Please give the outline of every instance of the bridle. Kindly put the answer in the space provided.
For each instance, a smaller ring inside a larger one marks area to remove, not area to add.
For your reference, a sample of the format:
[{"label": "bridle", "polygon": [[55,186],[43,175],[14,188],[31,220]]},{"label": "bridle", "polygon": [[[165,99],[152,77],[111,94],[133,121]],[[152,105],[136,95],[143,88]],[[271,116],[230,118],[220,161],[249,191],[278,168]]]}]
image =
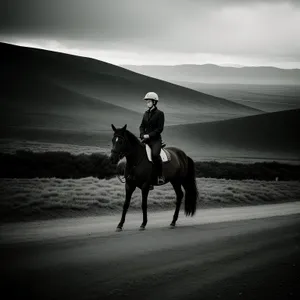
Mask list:
[{"label": "bridle", "polygon": [[[127,152],[120,152],[116,151],[113,149],[112,148],[111,153],[117,154],[115,155],[118,155],[119,160],[123,159],[127,154],[129,154],[128,150]],[[126,142],[126,141],[125,137],[124,137],[120,135],[114,135],[114,136],[119,138]]]},{"label": "bridle", "polygon": [[[118,155],[119,156],[119,160],[123,159],[126,155],[130,153],[130,152],[126,151],[128,152],[120,152],[116,151],[113,149],[112,148],[111,153],[114,153]],[[144,157],[144,154],[136,164],[132,166],[128,173],[130,174],[134,168],[135,168],[140,164]],[[116,137],[120,138],[124,141],[126,142],[126,141],[125,137],[124,137],[120,135],[113,135]],[[127,181],[122,181],[121,177],[117,174],[117,178],[119,179],[121,183],[125,183]],[[126,179],[126,176],[124,176],[122,177]]]},{"label": "bridle", "polygon": [[[118,156],[119,161],[123,159],[128,153],[129,155],[129,152],[120,152],[116,151],[113,149],[112,148],[111,153],[117,154]],[[114,136],[119,138],[126,142],[126,141],[125,137],[124,137],[120,135],[114,135]],[[125,183],[127,181],[122,181],[121,176],[120,178],[119,174],[117,174],[117,177],[121,183]],[[125,179],[125,176],[124,177]]]}]

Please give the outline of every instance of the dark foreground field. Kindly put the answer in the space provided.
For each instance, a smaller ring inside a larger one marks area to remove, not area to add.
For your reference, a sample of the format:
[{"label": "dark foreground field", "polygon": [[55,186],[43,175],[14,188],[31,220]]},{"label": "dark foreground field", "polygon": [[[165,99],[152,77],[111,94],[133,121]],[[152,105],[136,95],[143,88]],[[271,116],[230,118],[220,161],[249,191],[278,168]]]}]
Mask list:
[{"label": "dark foreground field", "polygon": [[[275,216],[274,212],[283,213],[283,208],[264,208],[256,211],[248,208],[248,213],[233,211],[220,211],[202,223],[185,223],[185,218],[181,215],[178,229],[172,230],[167,228],[168,219],[156,220],[155,215],[150,215],[148,231],[138,232],[139,220],[138,216],[128,215],[128,225],[122,233],[113,232],[118,217],[90,221],[86,219],[76,224],[70,221],[62,222],[51,221],[43,224],[35,223],[24,225],[5,226],[1,228],[3,235],[1,239],[1,289],[8,299],[175,299],[298,299],[300,290],[299,283],[300,261],[300,217],[296,212],[299,208],[299,203],[288,216]],[[272,217],[253,220],[246,220],[245,216],[257,215],[264,216],[263,211]],[[225,218],[234,220],[243,219],[239,221],[224,222]]]}]

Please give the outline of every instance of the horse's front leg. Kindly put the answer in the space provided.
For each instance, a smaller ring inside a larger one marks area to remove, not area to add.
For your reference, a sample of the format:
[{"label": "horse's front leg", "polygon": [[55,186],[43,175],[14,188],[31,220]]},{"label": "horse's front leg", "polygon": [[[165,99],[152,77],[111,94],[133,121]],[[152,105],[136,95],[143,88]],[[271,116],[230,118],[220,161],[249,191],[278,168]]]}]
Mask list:
[{"label": "horse's front leg", "polygon": [[123,227],[125,220],[126,214],[130,204],[130,202],[132,195],[136,188],[136,185],[132,183],[126,182],[125,189],[126,187],[126,194],[125,203],[124,201],[122,216],[120,222],[117,227],[117,231],[121,231]]},{"label": "horse's front leg", "polygon": [[147,217],[147,200],[149,192],[149,184],[145,184],[142,188],[142,207],[143,217],[143,221],[140,227],[140,230],[144,230],[146,226],[148,220]]}]

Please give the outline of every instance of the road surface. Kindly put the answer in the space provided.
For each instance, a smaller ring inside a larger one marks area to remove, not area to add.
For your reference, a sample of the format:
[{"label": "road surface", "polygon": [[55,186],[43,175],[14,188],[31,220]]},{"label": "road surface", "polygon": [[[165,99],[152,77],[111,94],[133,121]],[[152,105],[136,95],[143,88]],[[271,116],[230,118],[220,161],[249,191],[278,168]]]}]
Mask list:
[{"label": "road surface", "polygon": [[269,297],[273,299],[299,299],[300,279],[300,202],[284,204],[237,208],[199,210],[194,218],[186,218],[181,211],[177,229],[168,229],[173,212],[150,213],[147,231],[137,231],[142,219],[142,214],[128,214],[123,233],[114,231],[120,216],[82,218],[0,225],[1,239],[1,291],[7,293],[4,299],[101,299],[265,299]]}]

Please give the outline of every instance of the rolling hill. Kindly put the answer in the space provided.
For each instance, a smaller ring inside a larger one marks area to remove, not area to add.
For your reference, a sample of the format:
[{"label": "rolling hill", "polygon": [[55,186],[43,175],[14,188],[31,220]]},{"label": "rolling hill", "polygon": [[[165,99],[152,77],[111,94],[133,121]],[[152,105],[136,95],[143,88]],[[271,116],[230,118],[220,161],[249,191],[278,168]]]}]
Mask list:
[{"label": "rolling hill", "polygon": [[286,85],[248,84],[214,84],[179,82],[175,82],[177,84],[218,97],[224,97],[238,103],[262,110],[265,112],[271,112],[295,109],[300,108],[300,85]]},{"label": "rolling hill", "polygon": [[184,65],[167,66],[157,65],[143,65],[139,66],[133,65],[122,65],[127,69],[149,76],[173,82],[201,83],[238,84],[283,84],[300,85],[300,69],[283,69],[272,67],[239,67],[241,68],[221,66],[210,64],[198,65],[186,64]]},{"label": "rolling hill", "polygon": [[75,130],[88,130],[93,131],[110,129],[110,123],[114,122],[120,126],[126,123],[133,127],[138,128],[146,104],[142,100],[146,92],[154,90],[161,96],[161,108],[167,113],[166,125],[181,124],[225,119],[250,115],[261,113],[261,111],[220,98],[208,95],[170,83],[155,79],[103,62],[92,59],[38,49],[29,48],[0,43],[0,58],[1,68],[0,79],[3,84],[1,90],[1,126],[34,127],[49,129],[53,128]]},{"label": "rolling hill", "polygon": [[298,136],[298,128],[300,128],[300,109],[292,110],[258,115],[222,121],[172,126],[167,127],[164,132],[165,139],[168,145],[179,145],[192,156],[201,158],[208,157],[240,157],[274,159],[300,159],[300,140]]},{"label": "rolling hill", "polygon": [[118,127],[128,124],[129,131],[136,133],[145,107],[142,98],[147,91],[156,90],[161,97],[161,106],[166,116],[166,125],[163,137],[167,145],[180,147],[193,157],[200,159],[207,157],[225,158],[232,157],[242,157],[299,159],[300,147],[296,132],[300,121],[300,109],[266,114],[261,111],[220,98],[215,97],[173,84],[138,74],[116,66],[92,59],[37,49],[27,48],[0,43],[0,56],[1,68],[0,77],[2,84],[0,92],[1,103],[0,118],[0,138],[38,141],[56,143],[103,147],[108,149],[111,143],[112,131],[109,124],[113,123]]},{"label": "rolling hill", "polygon": [[117,122],[125,116],[134,124],[140,121],[141,118],[139,113],[92,97],[81,94],[42,77],[34,76],[29,77],[24,74],[23,80],[17,82],[18,89],[11,89],[4,85],[2,94],[10,101],[3,101],[4,108],[0,113],[2,117],[0,120],[0,124],[4,125],[25,127],[32,126],[58,130],[65,129],[98,130],[107,129],[111,122]]}]

